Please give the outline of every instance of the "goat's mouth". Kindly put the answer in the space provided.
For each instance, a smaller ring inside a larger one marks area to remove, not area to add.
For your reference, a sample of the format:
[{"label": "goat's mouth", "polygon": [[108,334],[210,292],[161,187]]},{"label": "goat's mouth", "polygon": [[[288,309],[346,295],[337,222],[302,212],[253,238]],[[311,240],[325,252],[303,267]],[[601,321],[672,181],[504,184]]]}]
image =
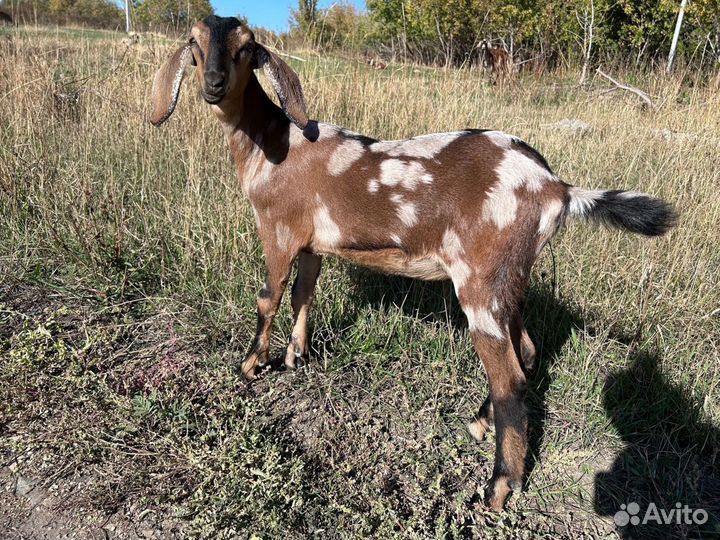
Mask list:
[{"label": "goat's mouth", "polygon": [[203,98],[207,103],[212,104],[216,104],[220,102],[224,98],[226,93],[224,91],[215,93],[216,92],[211,92],[203,90],[202,93]]}]

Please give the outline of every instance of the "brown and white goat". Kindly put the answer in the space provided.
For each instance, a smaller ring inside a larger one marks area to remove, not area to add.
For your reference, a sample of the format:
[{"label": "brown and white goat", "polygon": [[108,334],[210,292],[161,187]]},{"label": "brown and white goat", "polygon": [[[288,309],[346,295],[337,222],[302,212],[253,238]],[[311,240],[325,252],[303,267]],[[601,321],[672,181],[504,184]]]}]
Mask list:
[{"label": "brown and white goat", "polygon": [[[494,472],[486,493],[491,507],[499,511],[510,492],[522,487],[527,446],[526,371],[533,365],[534,347],[523,325],[522,307],[533,261],[569,215],[593,218],[630,231],[651,236],[663,234],[674,222],[674,212],[665,202],[641,194],[621,191],[593,191],[571,186],[558,179],[540,154],[518,138],[498,131],[472,130],[426,135],[400,141],[379,141],[336,126],[308,119],[299,78],[282,60],[255,41],[253,33],[234,18],[210,17],[194,25],[188,43],[176,51],[158,71],[153,84],[151,122],[159,126],[174,110],[187,66],[194,65],[202,96],[219,119],[234,158],[240,183],[254,210],[267,265],[267,278],[257,300],[258,324],[254,342],[241,370],[251,380],[268,361],[271,326],[295,260],[298,265],[291,299],[295,322],[284,362],[290,367],[308,352],[307,319],[323,255],[336,255],[384,272],[428,280],[452,279],[476,350],[486,370],[491,391],[475,422],[470,424],[471,433],[479,440],[493,424],[498,434]],[[253,70],[262,68],[276,91],[282,107],[276,106],[263,90]]]},{"label": "brown and white goat", "polygon": [[488,40],[483,40],[479,46],[482,59],[482,64],[485,69],[489,70],[495,80],[504,78],[511,75],[515,72],[515,66],[511,55],[503,47],[493,46]]}]

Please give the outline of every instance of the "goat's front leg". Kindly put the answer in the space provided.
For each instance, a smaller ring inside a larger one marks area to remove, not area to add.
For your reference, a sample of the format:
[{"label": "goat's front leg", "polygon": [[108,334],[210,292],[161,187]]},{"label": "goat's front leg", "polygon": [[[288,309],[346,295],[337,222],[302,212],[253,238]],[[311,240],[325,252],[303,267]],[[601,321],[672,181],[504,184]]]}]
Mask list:
[{"label": "goat's front leg", "polygon": [[298,264],[297,275],[292,290],[292,305],[294,320],[294,325],[284,364],[291,369],[295,369],[297,359],[307,356],[309,348],[308,329],[307,323],[310,309],[313,300],[315,287],[321,266],[321,256],[302,251],[298,257]]},{"label": "goat's front leg", "polygon": [[249,380],[256,378],[256,371],[268,363],[270,338],[273,320],[281,301],[288,279],[295,254],[288,251],[268,250],[266,247],[265,252],[267,268],[267,279],[257,298],[257,327],[253,347],[241,366],[242,374]]}]

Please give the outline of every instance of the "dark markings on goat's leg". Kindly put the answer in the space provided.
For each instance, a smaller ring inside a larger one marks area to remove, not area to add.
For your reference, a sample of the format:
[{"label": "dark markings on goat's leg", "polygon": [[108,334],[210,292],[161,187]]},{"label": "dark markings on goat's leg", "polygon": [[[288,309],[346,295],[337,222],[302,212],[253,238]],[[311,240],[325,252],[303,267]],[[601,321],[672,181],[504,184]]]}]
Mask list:
[{"label": "dark markings on goat's leg", "polygon": [[503,340],[477,331],[472,334],[476,350],[483,362],[488,378],[494,415],[496,434],[496,450],[494,471],[486,492],[487,503],[494,511],[500,511],[511,491],[519,490],[522,486],[527,448],[527,415],[524,400],[527,384],[516,350],[519,350],[519,337],[512,337],[512,332],[507,332]]},{"label": "dark markings on goat's leg", "polygon": [[282,258],[268,258],[268,270],[266,282],[257,299],[257,325],[255,339],[250,352],[242,364],[241,369],[244,376],[250,380],[255,379],[257,370],[268,363],[270,338],[273,320],[278,308],[286,286],[292,259]]},{"label": "dark markings on goat's leg", "polygon": [[294,323],[291,339],[287,349],[285,364],[289,369],[294,369],[301,358],[307,356],[309,348],[308,329],[308,321],[309,313],[314,296],[315,285],[321,268],[321,257],[307,252],[301,252],[298,258],[298,266],[297,275],[292,290],[292,304]]},{"label": "dark markings on goat's leg", "polygon": [[472,422],[468,424],[468,430],[473,438],[478,441],[482,441],[488,432],[494,429],[494,409],[490,395],[488,395],[475,418]]}]

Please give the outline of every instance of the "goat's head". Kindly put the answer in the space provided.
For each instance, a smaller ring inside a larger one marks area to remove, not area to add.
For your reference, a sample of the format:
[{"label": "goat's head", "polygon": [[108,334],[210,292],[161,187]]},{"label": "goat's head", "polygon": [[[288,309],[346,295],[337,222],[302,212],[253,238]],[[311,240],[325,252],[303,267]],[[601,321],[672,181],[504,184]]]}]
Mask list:
[{"label": "goat's head", "polygon": [[479,45],[480,53],[482,60],[482,64],[485,69],[492,68],[492,59],[491,52],[492,46],[489,40],[482,40]]},{"label": "goat's head", "polygon": [[196,74],[202,96],[207,103],[221,108],[239,103],[242,99],[249,80],[254,77],[253,70],[262,67],[272,84],[288,117],[302,129],[308,122],[302,90],[298,77],[286,63],[256,41],[253,32],[234,17],[225,18],[210,16],[193,26],[188,42],[174,53],[157,72],[153,81],[151,123],[158,126],[168,119],[174,110],[179,96],[181,82],[189,65],[196,66]]}]

